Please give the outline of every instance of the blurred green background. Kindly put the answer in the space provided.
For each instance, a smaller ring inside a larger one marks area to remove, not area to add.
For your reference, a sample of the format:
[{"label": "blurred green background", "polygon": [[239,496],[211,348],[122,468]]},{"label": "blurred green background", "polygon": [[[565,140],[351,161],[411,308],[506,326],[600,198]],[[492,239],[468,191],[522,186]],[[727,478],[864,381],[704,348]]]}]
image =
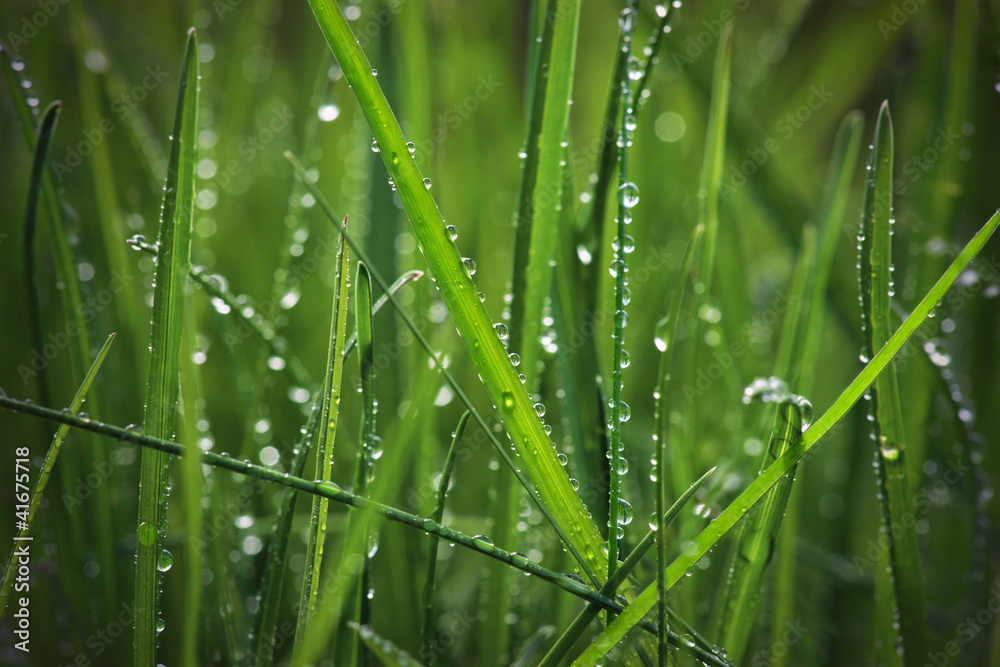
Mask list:
[{"label": "blurred green background", "polygon": [[[201,397],[178,440],[280,467],[286,462],[321,374],[328,342],[335,231],[294,178],[282,152],[296,152],[385,277],[424,266],[358,107],[304,2],[222,0],[152,3],[4,0],[0,31],[38,110],[57,98],[64,105],[51,153],[95,351],[110,331],[119,335],[95,387],[96,417],[121,426],[142,421],[153,261],[125,244],[134,234],[155,241],[185,30],[198,27],[202,73],[197,206],[193,260],[274,321],[288,355],[274,356],[198,290],[193,298]],[[623,431],[631,463],[623,491],[637,512],[626,543],[640,539],[653,506],[649,468],[657,362],[653,327],[664,316],[685,243],[695,222],[713,58],[723,22],[735,20],[735,40],[715,294],[708,309],[683,313],[682,336],[700,316],[707,344],[742,342],[743,353],[702,355],[699,367],[680,362],[669,419],[694,444],[699,470],[721,466],[700,499],[710,513],[724,507],[753,477],[767,433],[764,408],[740,401],[744,385],[771,373],[803,227],[816,220],[835,131],[849,110],[864,111],[866,143],[882,99],[891,103],[896,137],[895,273],[897,305],[907,313],[1000,202],[1000,51],[998,2],[855,2],[715,0],[685,3],[673,18],[635,134],[629,168],[642,200],[635,209],[625,391],[633,416]],[[513,223],[524,133],[529,3],[370,0],[343,6],[449,223],[458,227],[458,246],[479,265],[475,279],[496,322],[501,320],[512,267]],[[969,638],[962,622],[985,608],[1000,567],[991,480],[1000,468],[989,446],[999,436],[1000,261],[992,241],[899,365],[933,645],[954,639],[962,650],[949,664],[981,665],[1000,659],[1000,637],[992,618]],[[136,449],[74,433],[63,449],[35,532],[32,653],[15,652],[8,618],[0,627],[0,664],[126,664],[129,660],[138,459]],[[872,568],[861,567],[881,522],[863,408],[857,407],[799,472],[800,502],[794,617],[808,630],[788,648],[792,664],[866,664],[872,652]],[[52,406],[66,406],[76,389],[44,212],[37,250],[44,347],[38,351],[26,323],[29,293],[20,237],[32,161],[8,92],[0,93],[0,323],[0,387],[12,396],[41,400],[36,370],[44,364]],[[205,518],[210,538],[201,624],[204,665],[239,663],[254,610],[263,550],[280,493],[225,473],[212,473]],[[379,426],[387,459],[410,470],[388,503],[429,514],[433,481],[461,408],[416,346],[397,346],[400,323],[387,311],[377,319]],[[579,605],[543,582],[511,575],[509,614],[487,619],[481,556],[441,545],[438,593],[443,627],[437,664],[507,664],[542,624],[564,628]],[[861,369],[856,246],[867,148],[862,149],[831,281],[821,353],[819,368],[813,406],[819,415]],[[569,139],[576,197],[587,194],[614,61],[620,3],[593,0],[583,5]],[[426,538],[412,529],[388,523],[375,562],[375,629],[415,654]],[[468,456],[460,459],[445,521],[470,534],[490,532],[491,491],[509,479],[482,438],[468,435]],[[489,404],[442,303],[425,277],[400,295],[481,409]],[[13,533],[13,448],[26,445],[41,458],[54,427],[4,411],[0,415],[0,551]],[[688,620],[703,631],[726,559],[717,549],[683,585]],[[178,556],[163,585],[162,663],[177,664],[185,562]],[[562,561],[538,513],[522,502],[515,544],[497,544],[558,568]],[[347,391],[335,453],[335,480],[350,480],[360,417],[355,393]],[[549,353],[541,392],[556,443],[572,454],[558,373]],[[301,577],[304,541],[295,541],[286,588],[289,621]],[[111,532],[98,528],[95,489],[107,494]],[[597,337],[605,369],[611,360],[610,317]],[[166,540],[177,555],[186,530],[177,514]],[[641,3],[640,40],[654,30],[653,4]],[[500,634],[500,655],[482,655],[483,636]],[[344,525],[344,509],[332,506],[330,545]],[[772,659],[765,632],[747,655]],[[312,383],[298,384],[286,370],[297,359]],[[101,544],[115,554],[112,572],[98,564]],[[344,375],[354,387],[358,362],[351,356]],[[604,269],[599,304],[613,290]],[[94,640],[118,621],[121,636]],[[607,265],[608,238],[594,264]]]}]

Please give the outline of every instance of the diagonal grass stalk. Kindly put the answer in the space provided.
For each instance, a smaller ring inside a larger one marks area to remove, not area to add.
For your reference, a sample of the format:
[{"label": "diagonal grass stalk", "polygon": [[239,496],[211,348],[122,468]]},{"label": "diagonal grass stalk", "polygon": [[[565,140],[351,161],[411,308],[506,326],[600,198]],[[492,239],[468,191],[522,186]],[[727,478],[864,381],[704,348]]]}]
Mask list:
[{"label": "diagonal grass stalk", "polygon": [[[669,566],[666,577],[666,586],[671,587],[727,533],[751,507],[765,495],[851,409],[900,351],[913,334],[927,318],[1000,224],[1000,211],[997,211],[965,247],[938,281],[884,345],[827,411],[804,433],[798,448],[788,451],[764,471],[708,526],[695,538],[689,549]],[[628,630],[635,626],[656,601],[655,585],[646,588],[586,651],[575,664],[592,666],[625,636]]]},{"label": "diagonal grass stalk", "polygon": [[[886,373],[879,376],[867,394],[872,421],[878,494],[881,501],[883,523],[879,529],[881,537],[888,545],[888,554],[880,554],[889,568],[879,567],[876,582],[883,622],[881,641],[888,660],[898,660],[897,642],[901,642],[903,660],[908,667],[918,666],[923,663],[928,647],[923,582],[915,530],[912,523],[910,491],[906,465],[906,442],[895,364],[890,362]],[[888,103],[883,101],[877,120],[867,183],[861,228],[858,237],[863,332],[865,336],[863,358],[869,358],[890,336],[893,291],[891,254],[893,175],[893,128]]]},{"label": "diagonal grass stalk", "polygon": [[[346,336],[346,328],[348,293],[348,251],[342,239],[338,245],[334,274],[335,287],[333,297],[326,376],[321,409],[319,438],[316,444],[316,466],[315,479],[328,483],[332,476],[333,452],[340,404],[343,363],[342,347]],[[300,604],[294,642],[296,654],[300,653],[318,609],[320,577],[327,523],[328,501],[321,497],[314,497],[310,519],[310,526]],[[346,217],[342,225],[346,231],[347,221]]]},{"label": "diagonal grass stalk", "polygon": [[[193,28],[188,33],[182,67],[161,217],[151,330],[151,352],[146,392],[146,408],[143,424],[144,432],[156,437],[169,438],[174,433],[179,386],[179,366],[187,276],[189,272],[197,147],[197,122],[199,87],[199,70],[196,35]],[[138,522],[138,541],[135,584],[135,613],[134,660],[136,664],[155,664],[158,617],[158,578],[162,553],[162,525],[165,519],[168,456],[160,451],[144,451],[141,462]]]},{"label": "diagonal grass stalk", "polygon": [[[45,457],[29,499],[24,503],[20,503],[20,494],[15,494],[18,504],[26,506],[21,516],[21,508],[18,506],[19,529],[0,584],[0,621],[7,607],[7,600],[11,591],[17,569],[14,564],[19,542],[32,539],[29,535],[33,521],[39,507],[50,476],[60,452],[61,446],[69,431],[69,425],[63,424],[59,428],[53,438]],[[78,414],[115,338],[115,334],[111,334],[96,357],[83,383],[78,389],[68,409],[74,415]],[[14,452],[20,457],[27,459],[27,456],[21,457],[20,448]],[[17,468],[23,467],[18,463]]]}]

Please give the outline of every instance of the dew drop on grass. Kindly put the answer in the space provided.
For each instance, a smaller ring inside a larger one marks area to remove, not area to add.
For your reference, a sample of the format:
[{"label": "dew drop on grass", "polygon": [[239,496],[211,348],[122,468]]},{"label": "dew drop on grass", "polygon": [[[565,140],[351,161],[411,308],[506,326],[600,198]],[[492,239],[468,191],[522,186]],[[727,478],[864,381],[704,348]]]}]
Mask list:
[{"label": "dew drop on grass", "polygon": [[446,231],[451,239],[453,241],[457,240],[458,235],[457,228],[453,225],[446,225]]},{"label": "dew drop on grass", "polygon": [[619,505],[618,522],[620,526],[624,526],[630,524],[633,518],[633,510],[631,505],[625,499],[619,499]]},{"label": "dew drop on grass", "polygon": [[534,408],[536,413],[539,417],[543,417],[546,412],[545,406],[541,403],[535,403]]},{"label": "dew drop on grass", "polygon": [[156,633],[158,634],[162,633],[165,628],[165,622],[163,618],[158,618],[156,622]]},{"label": "dew drop on grass", "polygon": [[373,68],[371,71],[373,77],[377,77],[378,73],[377,69]]},{"label": "dew drop on grass", "polygon": [[425,185],[425,188],[429,190],[432,186],[431,178],[427,177],[426,176],[423,180],[423,184]]},{"label": "dew drop on grass", "polygon": [[475,261],[470,258],[463,258],[462,262],[467,272],[470,277],[474,276],[476,271],[476,265]]},{"label": "dew drop on grass", "polygon": [[407,142],[406,146],[408,151],[411,156],[414,156],[416,151],[416,147],[414,142]]},{"label": "dew drop on grass", "polygon": [[616,259],[611,262],[609,269],[610,276],[617,278],[620,272],[624,271],[625,265],[624,260]]},{"label": "dew drop on grass", "polygon": [[557,457],[561,465],[565,466],[568,462],[568,456],[564,453],[561,452],[557,454]]},{"label": "dew drop on grass", "polygon": [[508,409],[513,407],[514,403],[514,398],[512,393],[508,392],[504,392],[503,397],[504,404]]},{"label": "dew drop on grass", "polygon": [[615,314],[615,323],[616,327],[621,327],[623,328],[627,326],[628,320],[627,314],[625,310],[618,310]]},{"label": "dew drop on grass", "polygon": [[629,33],[632,31],[634,11],[630,7],[626,7],[621,13],[619,17],[619,24],[620,28],[623,33]]},{"label": "dew drop on grass", "polygon": [[641,61],[634,56],[629,56],[627,63],[628,78],[633,81],[637,81],[642,78],[642,74],[643,74]]},{"label": "dew drop on grass", "polygon": [[160,554],[157,564],[157,569],[161,572],[166,572],[171,569],[173,562],[173,557],[170,551],[163,549]]},{"label": "dew drop on grass", "polygon": [[505,324],[501,323],[494,324],[494,329],[499,339],[504,342],[508,341],[509,336],[509,332],[508,328]]},{"label": "dew drop on grass", "polygon": [[521,360],[519,355],[513,352],[509,354],[509,358],[513,366],[516,367],[519,365]]},{"label": "dew drop on grass", "polygon": [[618,192],[619,202],[626,208],[632,208],[636,206],[639,200],[639,192],[637,187],[634,183],[626,182],[619,187]]},{"label": "dew drop on grass", "polygon": [[380,148],[378,143],[377,140],[373,139],[371,145],[371,149],[373,153],[378,153],[380,152]]}]

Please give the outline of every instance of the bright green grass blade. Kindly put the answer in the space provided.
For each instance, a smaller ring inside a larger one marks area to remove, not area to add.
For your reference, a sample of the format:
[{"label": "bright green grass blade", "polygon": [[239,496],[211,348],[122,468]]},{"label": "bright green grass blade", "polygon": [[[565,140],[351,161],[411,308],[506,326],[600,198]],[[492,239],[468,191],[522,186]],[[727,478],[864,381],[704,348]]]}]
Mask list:
[{"label": "bright green grass blade", "polygon": [[[468,264],[464,262],[445,227],[442,217],[408,150],[404,139],[364,55],[359,49],[341,12],[327,0],[315,0],[312,4],[319,23],[366,115],[389,171],[443,299],[496,408],[519,457],[518,464],[510,466],[530,481],[547,511],[547,516],[569,548],[592,570],[603,563],[603,541],[569,481],[530,398],[524,389],[472,281]],[[507,448],[496,443],[495,448],[508,460]]]},{"label": "bright green grass blade", "polygon": [[[927,318],[1000,224],[999,210],[987,222],[956,258],[943,275],[874,357],[834,403],[804,434],[798,447],[787,452],[759,476],[710,524],[697,536],[688,549],[668,567],[666,579],[667,586],[672,586],[725,535],[729,532],[746,511],[765,495],[848,411],[860,399],[867,389],[884,370],[913,334]],[[587,650],[575,664],[592,666],[624,637],[627,632],[638,623],[656,601],[656,586],[645,589]]]},{"label": "bright green grass blade", "polygon": [[[0,586],[0,621],[7,607],[7,601],[17,568],[13,566],[20,542],[32,540],[28,535],[34,518],[42,499],[47,483],[60,451],[61,446],[69,430],[69,426],[64,424],[57,430],[47,452],[29,500],[24,492],[25,503],[21,503],[22,493],[16,488],[15,499],[20,505],[27,504],[23,519],[19,511],[17,515],[19,528],[12,551],[5,568],[3,580]],[[79,412],[116,335],[111,334],[98,354],[82,385],[78,389],[68,410],[74,414]],[[19,448],[14,451],[18,458],[15,462],[18,469],[26,468],[20,464],[20,459],[29,460],[27,455],[22,456],[21,451],[28,448]]]},{"label": "bright green grass blade", "polygon": [[[637,187],[628,180],[628,150],[631,129],[628,124],[634,123],[632,96],[627,78],[621,82],[621,91],[618,162],[619,182],[617,192],[618,208],[614,252],[609,271],[614,279],[615,304],[611,382],[609,457],[609,504],[607,577],[612,577],[618,566],[619,539],[624,538],[624,526],[631,521],[632,510],[630,504],[621,497],[621,472],[625,459],[621,436],[622,423],[629,419],[628,407],[623,400],[623,368],[628,365],[625,361],[627,353],[624,348],[624,329],[627,321],[626,298],[627,247],[635,243],[626,233],[626,226],[631,215],[630,209],[639,201]],[[622,56],[631,52],[633,29],[638,16],[635,9],[627,6],[619,20],[622,34]]]},{"label": "bright green grass blade", "polygon": [[[431,644],[435,624],[434,613],[434,595],[439,537],[431,535],[428,545],[428,562],[422,598],[423,608],[422,639],[423,650],[420,655],[427,655],[426,651],[433,651]],[[445,460],[438,487],[437,501],[435,510],[431,517],[434,522],[440,524],[443,518],[446,498],[454,468],[458,444],[461,440],[471,414],[467,409],[462,415],[455,429]]]},{"label": "bright green grass blade", "polygon": [[[718,633],[720,644],[726,648],[729,657],[736,665],[742,662],[756,618],[757,605],[763,584],[763,575],[772,555],[794,478],[794,469],[783,476],[748,513],[741,525],[726,586],[722,613]],[[787,393],[787,387],[783,387],[784,395],[780,397],[764,393],[764,401],[779,403],[770,440],[761,463],[761,471],[765,470],[786,452],[797,450],[803,428],[811,416],[811,407],[803,398]]]},{"label": "bright green grass blade", "polygon": [[[373,478],[375,457],[381,455],[381,450],[376,454],[375,424],[374,353],[372,323],[372,295],[370,274],[364,263],[359,261],[356,288],[355,315],[358,343],[357,347],[360,373],[360,385],[362,401],[362,415],[353,491],[357,495],[369,497],[369,481]],[[360,584],[357,588],[355,605],[356,616],[353,620],[363,627],[371,623],[371,602],[368,594],[372,589],[370,570],[371,564],[369,553],[377,540],[367,519],[351,514],[348,518],[349,526],[345,533],[350,534],[350,522],[359,519],[364,523],[365,546],[361,555],[362,560]],[[370,660],[357,633],[352,633],[349,664],[368,664]]]},{"label": "bright green grass blade", "polygon": [[[661,352],[657,387],[654,393],[654,426],[652,438],[655,446],[654,458],[655,500],[657,523],[656,537],[657,547],[657,583],[658,665],[665,667],[668,659],[667,648],[667,609],[666,590],[663,578],[667,565],[668,538],[666,531],[665,511],[667,504],[667,463],[669,430],[667,417],[668,411],[667,407],[680,312],[685,286],[690,276],[694,255],[704,229],[702,225],[696,225],[687,244],[671,299],[666,319],[657,326],[656,346]],[[674,464],[671,468],[681,468],[675,480],[689,478],[692,462],[682,448],[674,447]]]},{"label": "bright green grass blade", "polygon": [[380,662],[385,667],[420,667],[421,663],[404,651],[388,640],[375,633],[373,629],[367,624],[359,624],[353,620],[347,623],[351,629],[355,631],[357,637]]},{"label": "bright green grass blade", "polygon": [[[339,242],[335,268],[335,287],[333,296],[330,335],[325,386],[321,411],[319,440],[316,445],[316,464],[315,479],[329,481],[332,475],[333,451],[340,403],[343,363],[342,349],[346,334],[347,305],[349,292],[348,251],[342,237]],[[314,497],[312,507],[301,598],[294,643],[296,654],[300,652],[318,608],[320,576],[327,521],[328,501],[322,497]],[[347,221],[346,217],[342,225],[346,229]]]},{"label": "bright green grass blade", "polygon": [[[35,258],[36,253],[35,244],[39,198],[49,150],[61,108],[61,102],[52,102],[45,111],[39,124],[32,162],[31,174],[23,226],[23,244],[25,275],[25,283],[28,288],[29,320],[33,343],[37,351],[43,349],[43,339],[39,298],[39,289]],[[37,375],[40,402],[46,405],[51,405],[47,383],[47,375],[44,369]]]},{"label": "bright green grass blade", "polygon": [[[622,563],[613,576],[602,588],[601,593],[609,598],[617,594],[617,588],[631,573],[640,562],[657,539],[658,531],[662,531],[675,520],[690,499],[717,468],[713,467],[687,489],[664,514],[658,516],[657,530],[651,530]],[[550,650],[538,667],[553,667],[559,664],[590,625],[597,617],[600,611],[600,606],[592,604],[583,610]],[[676,635],[671,642],[678,646]]]},{"label": "bright green grass blade", "polygon": [[[928,648],[923,583],[916,534],[912,521],[910,492],[906,466],[906,442],[895,365],[890,362],[886,373],[879,376],[870,390],[870,403],[876,447],[875,462],[884,522],[880,529],[881,538],[888,543],[891,575],[886,577],[892,589],[880,591],[878,604],[883,607],[882,618],[890,621],[881,640],[889,659],[898,660],[896,634],[892,621],[898,618],[898,634],[901,640],[905,665],[917,667],[923,663]],[[891,333],[892,261],[891,257],[893,165],[893,132],[888,103],[883,102],[876,126],[859,240],[860,252],[862,319],[865,336],[865,358],[884,345]]]},{"label": "bright green grass blade", "polygon": [[564,172],[562,163],[565,153],[563,143],[567,135],[573,82],[580,8],[579,0],[548,0],[538,70],[532,74],[535,86],[532,95],[532,106],[518,204],[510,327],[510,350],[521,355],[523,372],[528,378],[527,389],[532,390],[536,377],[536,365],[540,350],[539,344],[545,301],[549,296],[553,272],[551,263],[556,257]]},{"label": "bright green grass blade", "polygon": [[[182,67],[160,224],[151,331],[151,348],[143,429],[154,437],[171,438],[174,432],[179,386],[179,359],[181,344],[186,280],[189,271],[197,155],[197,122],[199,87],[199,70],[196,35],[193,28],[188,35]],[[161,556],[161,526],[165,518],[168,457],[163,452],[144,451],[141,459],[138,522],[138,539],[135,586],[134,662],[138,665],[155,664],[158,614],[158,563]]]}]

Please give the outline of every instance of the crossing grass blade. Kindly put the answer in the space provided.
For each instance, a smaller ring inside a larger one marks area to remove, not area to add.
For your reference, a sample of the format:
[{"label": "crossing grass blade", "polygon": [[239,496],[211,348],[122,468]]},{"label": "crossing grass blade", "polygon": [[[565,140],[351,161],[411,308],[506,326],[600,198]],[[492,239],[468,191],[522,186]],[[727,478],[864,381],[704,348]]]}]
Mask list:
[{"label": "crossing grass blade", "polygon": [[[794,478],[794,467],[770,489],[759,503],[749,510],[740,527],[725,590],[723,606],[718,634],[721,645],[725,647],[729,658],[736,664],[741,664],[756,618],[757,605],[763,584],[763,573],[770,561]],[[802,426],[809,420],[811,408],[798,396],[786,395],[780,399],[770,440],[762,460],[761,471],[765,470],[786,452],[796,450],[802,434]]]},{"label": "crossing grass blade", "polygon": [[[422,636],[422,648],[421,655],[428,655],[427,651],[432,651],[431,645],[433,632],[435,624],[434,613],[434,595],[439,537],[431,535],[428,544],[428,563],[422,597],[423,611]],[[458,444],[461,440],[471,414],[468,410],[463,413],[456,427],[447,453],[439,481],[436,506],[431,519],[438,524],[442,522],[447,494],[454,468]]]},{"label": "crossing grass blade", "polygon": [[[327,482],[332,478],[333,450],[338,420],[343,366],[342,350],[346,334],[349,270],[348,253],[342,235],[338,242],[338,251],[335,263],[335,285],[333,297],[326,377],[321,410],[319,438],[316,444],[316,462],[315,479]],[[328,500],[317,495],[313,500],[301,598],[294,641],[295,653],[300,654],[318,608],[320,577],[326,531]],[[346,217],[342,225],[346,231],[347,221]]]},{"label": "crossing grass blade", "polygon": [[[671,587],[726,534],[730,531],[740,518],[794,467],[802,456],[816,445],[828,432],[857,402],[900,351],[913,334],[925,321],[950,288],[1000,225],[1000,211],[997,211],[963,249],[942,276],[861,372],[826,412],[804,433],[798,447],[787,452],[758,476],[721,514],[694,539],[690,548],[667,568],[666,585]],[[627,632],[638,623],[656,601],[656,584],[643,591],[613,623],[590,646],[574,665],[592,666],[624,637]]]},{"label": "crossing grass blade", "polygon": [[[910,667],[923,664],[928,648],[923,583],[916,534],[912,520],[910,491],[906,465],[906,442],[895,364],[890,362],[885,373],[878,377],[869,391],[869,408],[873,417],[876,475],[883,516],[879,544],[885,542],[889,545],[888,554],[879,554],[890,569],[878,566],[876,576],[877,608],[883,655],[888,662],[900,659],[897,648],[901,640],[903,663]],[[893,175],[893,131],[888,102],[882,102],[876,126],[859,238],[862,321],[865,338],[863,354],[867,359],[888,340],[891,332],[892,262],[891,254]]]},{"label": "crossing grass blade", "polygon": [[[613,577],[606,582],[601,591],[602,595],[609,597],[616,595],[618,586],[626,580],[657,540],[659,532],[670,526],[698,490],[716,469],[713,467],[684,491],[665,513],[657,516],[657,530],[651,530],[635,548],[616,571]],[[580,613],[571,625],[561,636],[537,667],[553,667],[561,662],[590,625],[599,615],[601,607],[591,604]],[[670,633],[665,630],[664,644],[670,639]],[[677,636],[673,635],[671,644],[678,645]]]},{"label": "crossing grass blade", "polygon": [[[14,546],[6,565],[0,591],[0,621],[7,607],[7,602],[17,569],[15,565],[15,557],[19,544],[28,537],[35,516],[39,507],[50,476],[59,454],[63,442],[69,431],[69,425],[63,424],[59,428],[53,438],[37,476],[30,498],[26,503],[20,503],[20,494],[15,494],[19,504],[28,504],[23,522],[15,538]],[[79,412],[103,362],[106,357],[115,338],[115,334],[110,334],[73,399],[68,409],[74,415]],[[29,457],[17,453],[18,457],[27,459]],[[17,463],[17,469],[24,467]]]},{"label": "crossing grass blade", "polygon": [[[179,359],[182,339],[185,290],[190,263],[197,152],[197,123],[199,88],[199,69],[196,32],[192,28],[188,33],[181,73],[159,232],[151,332],[151,352],[146,393],[146,405],[143,426],[145,432],[155,437],[170,438],[174,433],[179,386]],[[158,608],[158,561],[161,555],[161,526],[165,518],[168,455],[157,451],[144,451],[141,459],[138,522],[138,540],[135,585],[135,630],[133,647],[135,664],[156,664]]]},{"label": "crossing grass blade", "polygon": [[421,663],[390,641],[374,632],[370,625],[349,621],[348,625],[355,633],[359,641],[363,643],[372,654],[377,657],[381,664],[385,667],[421,667]]}]

